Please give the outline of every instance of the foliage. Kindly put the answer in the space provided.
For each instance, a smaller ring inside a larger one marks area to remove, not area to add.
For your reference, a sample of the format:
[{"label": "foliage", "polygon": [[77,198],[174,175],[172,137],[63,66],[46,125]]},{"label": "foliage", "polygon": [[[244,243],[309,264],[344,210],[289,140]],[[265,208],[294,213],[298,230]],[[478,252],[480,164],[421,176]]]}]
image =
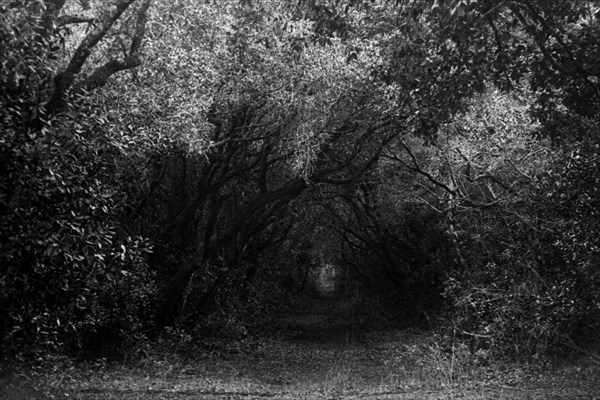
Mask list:
[{"label": "foliage", "polygon": [[[253,271],[270,268],[260,264],[261,257],[281,245],[286,246],[292,230],[302,221],[294,215],[294,203],[313,184],[330,179],[352,179],[370,166],[388,137],[396,134],[371,116],[390,97],[388,92],[370,80],[368,72],[373,59],[379,58],[375,48],[367,48],[352,62],[347,62],[347,44],[340,36],[318,41],[317,25],[305,8],[279,3],[265,2],[249,5],[231,1],[214,5],[182,2],[157,5],[157,12],[149,19],[147,64],[133,77],[119,77],[119,86],[132,88],[125,95],[116,89],[106,93],[123,107],[114,107],[111,122],[113,129],[157,138],[158,146],[153,153],[142,154],[138,167],[131,170],[141,182],[129,192],[135,205],[126,220],[128,228],[152,239],[156,245],[152,263],[165,283],[161,309],[157,316],[157,325],[178,323],[193,325],[211,307],[223,305],[222,298],[235,299],[252,284]],[[290,256],[280,267],[292,269]],[[182,22],[174,26],[165,23],[174,19]]]},{"label": "foliage", "polygon": [[[89,336],[104,329],[131,331],[139,329],[154,296],[154,282],[145,260],[152,245],[144,238],[123,232],[117,220],[126,202],[115,161],[122,156],[120,140],[107,135],[103,127],[104,117],[91,95],[75,90],[68,99],[66,93],[76,85],[75,81],[49,85],[72,72],[79,72],[75,58],[67,59],[61,50],[73,42],[68,30],[63,27],[54,32],[60,8],[53,2],[14,2],[2,9],[1,38],[4,50],[0,59],[2,67],[1,83],[2,87],[0,118],[3,134],[0,141],[3,168],[0,177],[0,262],[3,268],[0,277],[0,332],[4,345],[3,352],[48,350],[67,345],[78,351]],[[119,16],[99,8],[108,27]],[[89,78],[100,84],[97,71],[108,71],[91,68]],[[73,57],[77,56],[84,45],[80,44]],[[93,340],[86,345],[99,345]],[[72,62],[65,69],[64,62]]]},{"label": "foliage", "polygon": [[[589,138],[575,145],[575,150],[566,153],[547,178],[546,184],[547,190],[546,194],[547,217],[555,223],[550,226],[549,239],[553,241],[554,257],[561,257],[552,264],[545,260],[548,264],[545,268],[548,274],[557,274],[557,284],[564,299],[563,305],[569,312],[570,319],[567,328],[576,341],[584,341],[594,336],[600,321],[600,300],[598,296],[600,285],[598,270],[600,243],[600,233],[598,229],[599,218],[598,209],[600,199],[598,190],[599,176],[597,165],[600,153],[600,149],[596,135],[592,133]],[[564,265],[565,271],[556,272],[557,265]]]},{"label": "foliage", "polygon": [[[580,167],[571,168],[578,155],[562,155],[548,146],[547,140],[533,139],[531,135],[523,137],[523,131],[535,131],[535,125],[522,124],[527,120],[515,118],[520,110],[505,106],[501,108],[512,115],[503,115],[497,111],[489,115],[478,106],[473,109],[476,142],[484,145],[476,153],[464,140],[469,141],[471,124],[459,122],[463,135],[453,137],[452,142],[462,142],[455,150],[460,158],[448,157],[452,179],[448,183],[460,194],[453,199],[458,202],[451,215],[456,237],[456,249],[462,265],[447,283],[446,294],[455,308],[455,324],[460,333],[471,340],[475,349],[483,348],[491,354],[521,358],[538,357],[565,350],[582,337],[582,331],[591,332],[597,321],[597,281],[594,263],[595,234],[594,211],[585,209],[586,223],[571,214],[565,220],[560,213],[577,208],[576,201],[562,208],[570,192],[573,199],[583,195],[582,207],[596,200],[594,185],[582,183],[584,175],[593,180],[596,173],[582,166],[594,158],[594,145],[588,147],[587,157],[582,157]],[[569,226],[579,226],[585,246],[577,247]],[[480,136],[483,132],[492,133],[487,139]],[[502,104],[497,97],[492,105]],[[457,167],[461,158],[466,165]]]},{"label": "foliage", "polygon": [[4,339],[9,343],[15,342],[25,344],[33,342],[56,346],[75,334],[120,320],[128,321],[131,327],[141,323],[136,316],[140,310],[149,307],[153,291],[153,280],[144,260],[151,248],[149,243],[141,238],[129,236],[120,231],[116,218],[123,204],[123,198],[117,182],[112,181],[113,157],[117,150],[109,143],[103,143],[103,138],[84,138],[81,134],[91,128],[69,121],[60,124],[55,120],[56,126],[46,128],[26,142],[24,146],[18,146],[5,135],[2,145],[3,150],[12,160],[13,175],[10,183],[16,192],[11,193],[9,214],[2,219],[2,263],[4,267],[2,285]]},{"label": "foliage", "polygon": [[77,1],[16,1],[0,6],[0,128],[0,262],[5,268],[0,276],[0,335],[13,345],[69,343],[80,348],[105,339],[107,349],[123,339],[138,340],[151,324],[157,338],[167,325],[172,332],[210,334],[243,333],[251,321],[264,322],[308,279],[315,264],[344,264],[347,289],[358,287],[398,306],[404,320],[414,322],[440,311],[444,291],[457,332],[491,352],[529,357],[544,354],[594,330],[598,323],[598,139],[598,5],[592,1],[495,0],[333,1],[284,2],[231,0],[216,2],[174,1],[153,3],[149,0]]},{"label": "foliage", "polygon": [[[469,27],[458,33],[467,61],[479,60],[476,74],[501,88],[524,94],[519,102],[494,94],[495,106],[483,97],[477,97],[469,112],[461,116],[460,108],[451,109],[450,125],[443,119],[433,124],[438,128],[435,146],[422,146],[410,137],[394,142],[386,156],[394,163],[380,165],[386,176],[398,165],[406,170],[391,173],[404,179],[399,188],[411,185],[411,191],[399,189],[385,204],[423,203],[445,216],[446,236],[453,245],[447,296],[453,306],[459,332],[493,353],[527,358],[570,346],[573,340],[582,337],[581,328],[590,333],[597,322],[596,275],[595,212],[585,204],[595,204],[594,172],[573,161],[594,159],[594,141],[589,139],[590,132],[597,131],[597,84],[595,68],[590,61],[590,52],[582,54],[582,42],[595,37],[597,10],[592,2],[566,2],[560,6],[543,2],[475,2],[434,3],[435,14],[419,13],[431,21],[429,27],[436,28],[436,15],[451,21],[450,27]],[[569,208],[587,210],[580,213],[590,219],[589,225],[565,210]],[[461,62],[446,57],[450,64],[460,68]],[[437,32],[433,28],[431,37],[435,43]],[[483,48],[496,48],[495,55]],[[566,199],[587,199],[570,203]],[[531,115],[525,112],[530,103]],[[562,234],[574,230],[579,234]],[[563,148],[551,147],[560,143]]]}]

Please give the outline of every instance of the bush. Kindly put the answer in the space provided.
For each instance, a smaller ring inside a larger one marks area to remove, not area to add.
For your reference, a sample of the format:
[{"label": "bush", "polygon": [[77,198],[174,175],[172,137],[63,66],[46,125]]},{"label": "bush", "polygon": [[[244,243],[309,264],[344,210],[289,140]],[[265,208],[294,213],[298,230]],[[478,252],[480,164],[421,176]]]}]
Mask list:
[{"label": "bush", "polygon": [[126,322],[128,329],[139,329],[144,312],[150,309],[155,290],[154,278],[145,260],[152,246],[145,238],[127,234],[118,222],[119,216],[127,202],[123,188],[127,183],[119,180],[115,165],[119,143],[108,140],[101,127],[101,115],[87,104],[76,120],[62,115],[38,130],[22,125],[23,116],[18,108],[6,109],[1,119],[3,134],[0,140],[0,152],[6,167],[0,177],[0,263],[3,267],[0,278],[0,335],[5,345],[5,353],[27,349],[56,349],[66,343],[80,349],[91,332]]},{"label": "bush", "polygon": [[[573,282],[565,282],[560,286],[549,286],[528,277],[522,275],[485,286],[468,280],[459,281],[451,278],[447,283],[446,295],[452,302],[454,309],[454,325],[457,330],[456,334],[469,342],[473,353],[484,349],[490,356],[527,361],[534,359],[542,359],[566,350],[572,342],[573,335],[585,316],[586,306],[573,295]],[[488,265],[486,269],[497,269],[496,265]]]},{"label": "bush", "polygon": [[0,100],[0,244],[0,338],[3,342],[3,358],[21,352],[37,353],[66,346],[79,351],[88,340],[93,347],[99,343],[88,339],[104,330],[137,331],[152,304],[155,288],[154,278],[145,260],[152,246],[145,238],[124,231],[119,219],[128,201],[124,191],[127,184],[117,166],[118,161],[128,157],[122,151],[124,138],[109,134],[106,128],[106,113],[90,93],[74,90],[50,108],[56,90],[55,79],[68,60],[66,47],[73,46],[77,36],[68,28],[43,19],[51,16],[44,1],[17,1],[0,6]]},{"label": "bush", "polygon": [[33,139],[18,144],[15,136],[6,135],[0,143],[3,154],[9,154],[13,168],[11,174],[3,179],[2,198],[7,206],[1,223],[0,250],[0,262],[3,266],[1,285],[0,313],[2,320],[0,332],[4,341],[19,346],[41,345],[45,347],[55,347],[67,341],[80,340],[78,334],[123,321],[132,327],[140,324],[140,311],[149,307],[154,293],[153,277],[144,259],[151,249],[150,243],[142,238],[130,236],[120,231],[117,219],[120,202],[118,186],[107,181],[109,172],[98,152],[108,150],[68,129],[68,125],[54,129],[49,127]]},{"label": "bush", "polygon": [[[600,175],[597,168],[600,155],[598,144],[591,140],[585,143],[576,143],[573,151],[567,151],[548,173],[537,181],[539,191],[532,196],[530,212],[520,221],[515,221],[504,229],[497,227],[495,234],[477,235],[467,230],[461,231],[462,251],[468,264],[464,270],[455,272],[446,283],[445,295],[452,305],[455,313],[455,325],[459,334],[470,340],[474,348],[487,348],[492,354],[528,360],[532,358],[564,355],[597,338],[600,325],[600,275],[598,271],[600,242],[600,200],[599,191]],[[470,250],[475,242],[488,253],[484,258]],[[527,220],[537,221],[535,225],[522,223]]]}]

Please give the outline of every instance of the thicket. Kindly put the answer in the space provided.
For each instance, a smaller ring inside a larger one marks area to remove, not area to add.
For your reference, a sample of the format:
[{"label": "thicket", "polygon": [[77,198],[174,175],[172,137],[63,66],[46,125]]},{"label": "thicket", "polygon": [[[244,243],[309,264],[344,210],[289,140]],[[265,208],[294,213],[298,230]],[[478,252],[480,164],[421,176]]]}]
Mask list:
[{"label": "thicket", "polygon": [[[2,126],[0,141],[1,166],[0,181],[0,262],[2,266],[0,301],[0,332],[5,357],[15,352],[33,355],[43,352],[70,349],[76,352],[87,346],[94,346],[96,333],[100,331],[110,332],[113,344],[122,343],[122,335],[138,331],[155,301],[156,286],[154,275],[145,261],[153,246],[147,239],[126,232],[118,220],[127,204],[125,187],[131,183],[118,167],[130,155],[124,149],[128,139],[106,129],[107,113],[100,101],[86,91],[100,78],[91,71],[85,81],[67,83],[69,73],[82,73],[75,57],[84,57],[82,47],[77,48],[70,64],[65,67],[64,62],[68,44],[70,30],[59,23],[58,11],[53,2],[14,2],[1,5],[0,29],[2,74],[0,82],[0,118]],[[119,17],[110,10],[105,13],[103,23],[109,26]],[[88,39],[98,32],[88,34]]]},{"label": "thicket", "polygon": [[52,349],[92,355],[116,354],[172,328],[200,337],[224,334],[236,339],[268,322],[274,311],[307,287],[320,265],[335,265],[345,278],[344,288],[392,313],[386,316],[404,325],[441,326],[455,339],[468,341],[479,354],[532,358],[561,353],[587,342],[600,324],[599,225],[599,129],[598,8],[595,2],[498,1],[302,2],[159,2],[120,0],[113,2],[14,1],[0,6],[0,156],[0,333],[5,357],[31,348],[34,353]]}]

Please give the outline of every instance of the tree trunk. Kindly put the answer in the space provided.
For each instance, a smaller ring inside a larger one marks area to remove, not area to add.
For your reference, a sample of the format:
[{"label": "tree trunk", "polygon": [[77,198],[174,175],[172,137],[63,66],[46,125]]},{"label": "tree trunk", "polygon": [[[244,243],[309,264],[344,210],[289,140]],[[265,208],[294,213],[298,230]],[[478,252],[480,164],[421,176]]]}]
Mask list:
[{"label": "tree trunk", "polygon": [[157,311],[155,318],[155,334],[158,334],[165,327],[174,325],[179,318],[183,299],[183,295],[187,286],[195,271],[199,269],[201,265],[199,261],[195,261],[188,264],[179,270],[164,290],[162,296],[163,300]]}]

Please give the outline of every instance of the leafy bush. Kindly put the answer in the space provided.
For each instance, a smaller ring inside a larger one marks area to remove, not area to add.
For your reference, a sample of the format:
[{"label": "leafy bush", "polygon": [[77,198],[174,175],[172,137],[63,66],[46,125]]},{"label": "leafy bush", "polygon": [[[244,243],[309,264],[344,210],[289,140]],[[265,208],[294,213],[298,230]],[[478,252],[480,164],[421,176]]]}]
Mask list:
[{"label": "leafy bush", "polygon": [[17,134],[4,136],[0,144],[2,152],[12,161],[12,172],[2,182],[2,199],[6,206],[1,224],[0,262],[4,267],[2,275],[2,335],[5,342],[24,345],[37,344],[55,346],[77,337],[78,333],[120,321],[128,321],[129,326],[139,324],[138,312],[149,306],[154,290],[153,278],[144,259],[152,247],[142,238],[130,236],[120,230],[116,221],[123,199],[116,184],[110,181],[109,161],[99,154],[111,154],[111,146],[100,142],[95,138],[85,138],[78,132],[82,126],[68,121],[56,127],[49,126],[37,134],[32,134],[20,144]]},{"label": "leafy bush", "polygon": [[[5,353],[54,349],[67,344],[78,350],[88,342],[92,346],[98,346],[98,334],[102,331],[134,331],[139,328],[154,295],[154,278],[145,260],[152,246],[146,239],[122,230],[119,219],[128,201],[125,191],[127,184],[119,170],[119,161],[128,158],[123,152],[123,138],[109,135],[106,129],[106,114],[90,94],[80,89],[69,92],[70,86],[57,84],[65,64],[69,64],[67,47],[77,46],[78,36],[65,25],[55,21],[63,6],[37,1],[16,1],[0,6],[0,121],[0,263],[0,335]],[[104,19],[102,23],[111,24],[115,21]]]},{"label": "leafy bush", "polygon": [[[474,262],[463,271],[458,271],[446,283],[446,296],[454,307],[456,326],[459,334],[471,341],[474,348],[486,348],[492,354],[524,359],[564,354],[597,337],[600,320],[600,276],[598,272],[598,252],[600,244],[598,209],[600,202],[598,187],[600,179],[597,168],[600,152],[594,139],[584,144],[577,142],[575,151],[567,151],[555,164],[549,172],[537,180],[538,192],[531,197],[531,208],[527,218],[538,222],[534,225],[514,221],[509,230],[499,230],[496,235],[480,235],[475,238],[472,232],[462,231],[463,251],[467,262]],[[485,264],[480,256],[469,252],[470,243],[475,241],[488,250]],[[500,239],[501,245],[496,258],[491,257]]]}]

